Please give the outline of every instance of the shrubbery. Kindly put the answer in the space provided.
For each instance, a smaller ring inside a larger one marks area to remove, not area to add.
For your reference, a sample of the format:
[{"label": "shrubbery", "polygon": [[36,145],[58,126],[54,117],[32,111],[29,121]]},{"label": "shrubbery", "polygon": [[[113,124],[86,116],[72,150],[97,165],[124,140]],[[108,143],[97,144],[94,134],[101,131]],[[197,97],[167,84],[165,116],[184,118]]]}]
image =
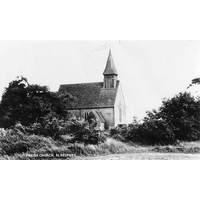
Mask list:
[{"label": "shrubbery", "polygon": [[103,142],[107,139],[106,138],[103,133],[99,129],[94,127],[90,127],[88,123],[82,120],[78,120],[75,118],[71,118],[66,121],[62,119],[58,119],[54,117],[53,118],[45,117],[41,123],[35,123],[30,126],[25,128],[28,134],[32,134],[41,135],[47,137],[51,137],[55,140],[60,140],[64,141],[68,143],[73,143],[77,142],[80,143],[84,143],[85,145],[90,144],[98,144]]},{"label": "shrubbery", "polygon": [[[61,120],[52,119],[49,127],[49,125],[42,127],[41,124],[34,124],[30,127],[26,127],[18,123],[11,129],[6,129],[0,128],[0,157],[5,155],[9,156],[13,156],[16,154],[21,154],[26,153],[30,154],[61,153],[74,154],[78,155],[82,154],[82,145],[94,144],[96,145],[106,141],[106,137],[102,133],[97,130],[91,130],[87,128],[85,124],[75,119],[70,122],[65,123]],[[47,132],[52,134],[46,135]],[[56,132],[57,133],[56,140],[55,137]],[[80,145],[76,144],[80,142]]]},{"label": "shrubbery", "polygon": [[127,137],[128,130],[129,130],[127,126],[123,125],[119,125],[116,127],[112,127],[110,130],[110,135],[115,139],[125,142]]},{"label": "shrubbery", "polygon": [[163,121],[156,120],[153,120],[149,121],[145,121],[141,124],[140,124],[136,127],[132,126],[128,132],[127,135],[126,139],[130,141],[138,142],[144,144],[149,144],[153,145],[158,144],[171,144],[175,142],[175,136],[170,126],[169,126]]},{"label": "shrubbery", "polygon": [[138,142],[142,144],[149,144],[153,145],[158,144],[172,144],[178,141],[194,141],[200,139],[200,98],[198,97],[196,98],[192,97],[190,93],[181,93],[170,99],[164,99],[161,106],[158,111],[154,110],[151,112],[147,111],[147,116],[144,118],[142,123],[139,123],[136,119],[127,129],[127,131],[119,127],[110,130],[110,134],[116,139],[120,139],[120,136],[124,140],[129,141]]},{"label": "shrubbery", "polygon": [[40,136],[32,135],[27,135],[26,133],[21,126],[22,125],[17,124],[13,129],[9,129],[5,130],[6,135],[2,136],[0,136],[0,153],[3,157],[3,155],[9,155],[7,156],[13,155],[17,153],[25,153],[31,150],[32,149],[39,149],[43,147],[47,147],[51,148],[54,142],[52,139]]}]

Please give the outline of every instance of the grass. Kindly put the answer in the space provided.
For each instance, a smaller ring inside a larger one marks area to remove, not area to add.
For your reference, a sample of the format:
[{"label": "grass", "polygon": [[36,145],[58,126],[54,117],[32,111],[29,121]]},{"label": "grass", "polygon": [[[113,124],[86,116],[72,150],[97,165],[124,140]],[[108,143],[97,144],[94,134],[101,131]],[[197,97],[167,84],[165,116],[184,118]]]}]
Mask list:
[{"label": "grass", "polygon": [[[106,142],[102,143],[98,145],[85,145],[81,143],[69,144],[65,142],[54,141],[53,139],[34,135],[24,136],[23,141],[28,141],[31,147],[27,149],[27,151],[22,152],[16,151],[10,155],[5,153],[0,155],[0,159],[26,160],[53,159],[72,159],[75,157],[82,158],[90,156],[109,155],[118,154],[151,153],[178,153],[195,154],[200,153],[200,141],[194,142],[182,142],[176,145],[156,146],[142,146],[136,143],[126,143],[122,141],[117,140],[110,137],[107,138]],[[16,143],[12,142],[12,149],[16,148]],[[7,147],[10,143],[6,143]],[[6,149],[10,151],[9,147]],[[46,156],[39,156],[41,155],[48,155]]]},{"label": "grass", "polygon": [[200,153],[200,141],[195,141],[197,142],[182,142],[177,145],[158,146],[155,146],[152,150],[153,152],[170,153],[189,153],[191,154]]},{"label": "grass", "polygon": [[84,150],[85,154],[81,155],[78,157],[84,159],[84,156],[97,156],[102,155],[123,154],[138,154],[161,153],[170,153],[195,154],[199,154],[200,152],[200,141],[194,142],[182,142],[177,145],[155,146],[143,146],[139,145],[136,143],[126,143],[116,140],[112,138],[108,138],[106,142],[102,144],[98,145],[88,145],[84,147]]},{"label": "grass", "polygon": [[[84,145],[80,143],[64,145],[53,141],[49,138],[48,139],[42,140],[42,145],[40,145],[37,149],[35,145],[35,147],[30,149],[26,152],[18,153],[13,154],[15,155],[6,155],[6,154],[1,156],[1,159],[21,159],[25,160],[40,159],[71,159],[70,154],[83,157],[87,156],[106,155],[113,154],[126,153],[130,153],[147,152],[147,148],[137,146],[130,143],[126,143],[119,141],[116,140],[112,138],[107,138],[106,142],[98,145],[88,145],[84,146]],[[69,156],[70,157],[63,156],[65,157],[55,157],[56,154],[68,154]],[[41,154],[50,154],[55,156],[50,157],[46,156],[40,157]],[[39,155],[37,156],[26,156],[28,155]]]},{"label": "grass", "polygon": [[[114,140],[116,139],[108,138],[107,142],[103,144],[100,145],[94,149],[92,153],[91,153],[86,156],[79,156],[74,158],[74,159],[79,160],[85,160],[83,159],[90,160],[159,160],[182,160],[199,159],[200,149],[200,141],[194,142],[183,142],[177,145],[155,146],[142,146],[137,144],[131,143],[128,144],[123,142],[118,141]],[[93,149],[94,148],[93,144],[92,146],[88,147]]]}]

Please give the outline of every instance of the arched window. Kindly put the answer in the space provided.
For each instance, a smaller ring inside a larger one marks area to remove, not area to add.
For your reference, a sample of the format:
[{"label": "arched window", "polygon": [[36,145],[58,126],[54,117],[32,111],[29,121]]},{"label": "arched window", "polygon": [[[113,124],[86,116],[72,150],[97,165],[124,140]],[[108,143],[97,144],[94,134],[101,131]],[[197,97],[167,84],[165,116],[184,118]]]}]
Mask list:
[{"label": "arched window", "polygon": [[120,105],[119,110],[119,122],[122,122],[122,107]]}]

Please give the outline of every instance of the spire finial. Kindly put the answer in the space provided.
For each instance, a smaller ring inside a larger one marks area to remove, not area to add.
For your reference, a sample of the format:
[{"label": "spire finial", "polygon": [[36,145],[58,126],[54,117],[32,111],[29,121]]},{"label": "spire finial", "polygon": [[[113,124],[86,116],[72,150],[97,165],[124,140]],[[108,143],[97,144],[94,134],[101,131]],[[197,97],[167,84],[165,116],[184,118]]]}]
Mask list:
[{"label": "spire finial", "polygon": [[109,43],[108,42],[109,52],[111,52],[111,44]]}]

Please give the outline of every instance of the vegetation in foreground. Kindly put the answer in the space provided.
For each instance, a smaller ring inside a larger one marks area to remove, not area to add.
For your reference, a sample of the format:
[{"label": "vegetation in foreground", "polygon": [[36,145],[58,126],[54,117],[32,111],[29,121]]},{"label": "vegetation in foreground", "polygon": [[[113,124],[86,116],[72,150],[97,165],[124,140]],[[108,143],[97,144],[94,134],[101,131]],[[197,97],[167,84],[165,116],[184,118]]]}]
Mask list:
[{"label": "vegetation in foreground", "polygon": [[48,159],[73,159],[78,156],[79,157],[91,156],[106,155],[115,154],[138,153],[152,153],[156,152],[163,153],[175,153],[196,154],[200,153],[200,141],[192,142],[182,142],[178,144],[174,145],[158,145],[154,146],[148,145],[140,145],[136,143],[129,143],[116,140],[111,137],[107,137],[103,143],[97,144],[90,144],[84,145],[84,143],[70,143],[64,140],[62,141],[54,141],[51,137],[47,137],[35,135],[27,135],[18,130],[18,132],[13,133],[9,133],[5,138],[0,137],[1,142],[0,159],[19,160],[41,160]]}]

